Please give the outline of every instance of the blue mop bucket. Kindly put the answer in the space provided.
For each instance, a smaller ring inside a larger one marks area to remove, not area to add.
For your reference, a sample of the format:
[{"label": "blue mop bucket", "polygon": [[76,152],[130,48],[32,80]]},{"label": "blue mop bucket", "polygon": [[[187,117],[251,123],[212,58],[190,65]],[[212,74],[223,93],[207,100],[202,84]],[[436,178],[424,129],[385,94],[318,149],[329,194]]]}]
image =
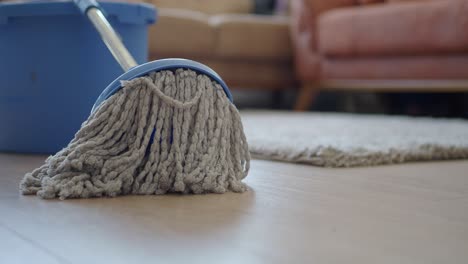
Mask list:
[{"label": "blue mop bucket", "polygon": [[[122,74],[122,70],[110,53],[89,21],[71,1],[63,2],[36,2],[23,3],[0,3],[0,151],[31,153],[53,153],[65,147],[79,129],[82,122],[89,116],[90,110],[103,88],[107,86],[118,76]],[[148,50],[147,28],[155,21],[155,10],[151,5],[110,2],[101,3],[112,26],[118,31],[127,47],[138,63],[147,62]]]}]

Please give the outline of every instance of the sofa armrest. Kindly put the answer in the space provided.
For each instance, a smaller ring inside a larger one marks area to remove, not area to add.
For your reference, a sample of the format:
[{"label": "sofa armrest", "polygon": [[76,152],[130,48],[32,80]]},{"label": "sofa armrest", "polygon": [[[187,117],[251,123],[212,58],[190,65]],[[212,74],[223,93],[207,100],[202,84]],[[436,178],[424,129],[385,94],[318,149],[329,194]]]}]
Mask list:
[{"label": "sofa armrest", "polygon": [[316,25],[318,16],[322,13],[332,9],[357,5],[357,0],[290,0],[290,31],[294,55],[295,70],[297,77],[301,80],[314,80],[317,78],[319,69],[319,56],[317,52]]},{"label": "sofa armrest", "polygon": [[317,31],[315,30],[317,18],[320,14],[334,8],[347,7],[357,5],[357,0],[291,0],[290,5],[290,12],[291,16],[290,27],[292,36],[293,44],[298,45],[303,45],[305,42],[314,51],[316,47],[315,33]]},{"label": "sofa armrest", "polygon": [[146,2],[154,5],[158,8],[185,9],[196,11],[211,15],[223,13],[251,13],[254,8],[254,4],[253,0],[143,0]]}]

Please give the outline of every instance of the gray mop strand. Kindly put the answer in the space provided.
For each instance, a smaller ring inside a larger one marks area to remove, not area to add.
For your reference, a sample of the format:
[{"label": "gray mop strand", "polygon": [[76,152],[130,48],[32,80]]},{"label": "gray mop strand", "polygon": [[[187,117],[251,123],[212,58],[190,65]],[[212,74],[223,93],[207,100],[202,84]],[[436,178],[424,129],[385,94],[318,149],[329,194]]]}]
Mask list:
[{"label": "gray mop strand", "polygon": [[129,194],[162,194],[170,192],[187,193],[223,193],[227,191],[242,192],[248,188],[240,181],[247,176],[250,164],[250,156],[239,113],[235,107],[227,98],[221,86],[204,75],[197,75],[194,71],[178,69],[175,73],[169,71],[153,72],[147,76],[128,81],[122,82],[123,88],[107,100],[85,121],[68,146],[46,160],[44,165],[25,175],[20,184],[20,189],[23,194],[35,194],[46,199],[57,198],[81,198],[124,195]]}]

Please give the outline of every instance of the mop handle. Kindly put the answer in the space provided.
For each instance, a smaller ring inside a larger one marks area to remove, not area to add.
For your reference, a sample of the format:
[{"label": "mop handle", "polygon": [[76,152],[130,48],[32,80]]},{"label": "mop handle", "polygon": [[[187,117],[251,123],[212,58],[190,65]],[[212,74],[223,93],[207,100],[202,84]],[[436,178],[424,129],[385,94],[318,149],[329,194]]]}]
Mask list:
[{"label": "mop handle", "polygon": [[103,13],[101,8],[98,3],[94,0],[72,0],[76,5],[81,11],[81,12],[87,16],[94,26],[99,33],[103,41],[114,57],[120,65],[124,71],[128,71],[129,69],[138,65],[135,60],[126,48],[125,46],[116,32],[110,24]]}]

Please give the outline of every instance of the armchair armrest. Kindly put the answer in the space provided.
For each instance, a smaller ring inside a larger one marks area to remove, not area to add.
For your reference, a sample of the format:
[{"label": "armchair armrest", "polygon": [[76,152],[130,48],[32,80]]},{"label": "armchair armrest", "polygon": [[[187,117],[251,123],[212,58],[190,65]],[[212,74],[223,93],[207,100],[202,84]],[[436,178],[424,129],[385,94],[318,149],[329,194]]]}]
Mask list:
[{"label": "armchair armrest", "polygon": [[290,0],[290,31],[293,49],[294,51],[294,61],[296,74],[299,79],[312,81],[317,78],[319,70],[319,56],[317,53],[316,29],[317,17],[322,13],[335,8],[351,6],[357,5],[357,0]]},{"label": "armchair armrest", "polygon": [[[317,17],[322,13],[328,10],[341,7],[344,7],[357,5],[357,0],[291,0],[291,19],[290,23],[292,38],[295,45],[308,42],[309,47],[314,51],[316,46],[315,35],[315,29]],[[299,38],[303,38],[300,41]]]}]

